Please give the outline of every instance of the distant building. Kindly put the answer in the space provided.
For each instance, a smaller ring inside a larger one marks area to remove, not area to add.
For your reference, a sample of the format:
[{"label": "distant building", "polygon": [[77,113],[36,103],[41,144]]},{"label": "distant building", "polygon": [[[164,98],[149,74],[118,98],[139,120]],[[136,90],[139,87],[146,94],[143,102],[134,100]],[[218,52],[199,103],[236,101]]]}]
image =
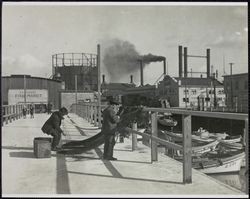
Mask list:
[{"label": "distant building", "polygon": [[192,108],[198,108],[205,109],[223,107],[225,104],[225,99],[224,88],[223,84],[214,78],[207,78],[189,77],[183,78],[185,77],[171,77],[166,75],[163,80],[159,82],[158,87],[158,94],[161,100],[167,100],[171,107]]},{"label": "distant building", "polygon": [[224,78],[224,86],[226,97],[226,105],[231,111],[242,112],[248,112],[248,73],[241,73],[243,74],[225,75]]},{"label": "distant building", "polygon": [[12,75],[10,76],[3,76],[1,84],[2,88],[2,101],[3,105],[9,105],[21,103],[25,103],[24,93],[26,90],[26,103],[33,103],[36,110],[41,110],[41,112],[45,111],[48,102],[52,103],[54,109],[58,109],[60,101],[59,96],[60,98],[60,92],[62,88],[62,81],[38,77],[33,77],[29,75]]},{"label": "distant building", "polygon": [[74,90],[77,88],[78,91],[83,91],[88,92],[97,91],[97,55],[95,54],[83,53],[59,53],[61,54],[56,54],[52,55],[52,71],[53,79],[58,79],[64,82],[65,90],[70,91]]},{"label": "distant building", "polygon": [[123,96],[125,94],[126,90],[130,88],[135,87],[135,85],[134,84],[122,83],[102,83],[101,87],[102,97],[104,98],[110,96],[111,96],[115,99],[121,102],[121,96]]}]

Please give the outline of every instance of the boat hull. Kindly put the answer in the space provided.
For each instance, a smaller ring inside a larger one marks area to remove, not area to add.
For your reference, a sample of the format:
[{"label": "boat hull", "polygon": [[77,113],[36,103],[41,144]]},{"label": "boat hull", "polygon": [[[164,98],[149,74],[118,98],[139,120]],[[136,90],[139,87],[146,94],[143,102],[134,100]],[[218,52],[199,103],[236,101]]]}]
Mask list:
[{"label": "boat hull", "polygon": [[209,174],[222,173],[235,172],[239,172],[241,167],[242,161],[244,157],[244,153],[237,155],[230,158],[224,159],[226,160],[220,159],[217,163],[205,165],[204,163],[202,166],[202,168],[195,168],[198,170],[204,173]]}]

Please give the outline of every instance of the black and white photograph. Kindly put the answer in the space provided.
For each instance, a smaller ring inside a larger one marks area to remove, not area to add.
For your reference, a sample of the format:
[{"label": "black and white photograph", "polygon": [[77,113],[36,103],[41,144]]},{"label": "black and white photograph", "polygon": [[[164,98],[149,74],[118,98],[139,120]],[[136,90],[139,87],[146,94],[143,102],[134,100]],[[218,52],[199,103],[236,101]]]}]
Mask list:
[{"label": "black and white photograph", "polygon": [[2,197],[64,197],[85,198],[89,197],[106,198],[118,197],[137,198],[202,198],[206,197],[215,198],[249,198],[249,152],[248,91],[249,87],[248,74],[248,2],[121,2],[112,2],[26,1],[2,1],[1,33],[2,31],[1,60],[1,182]]}]

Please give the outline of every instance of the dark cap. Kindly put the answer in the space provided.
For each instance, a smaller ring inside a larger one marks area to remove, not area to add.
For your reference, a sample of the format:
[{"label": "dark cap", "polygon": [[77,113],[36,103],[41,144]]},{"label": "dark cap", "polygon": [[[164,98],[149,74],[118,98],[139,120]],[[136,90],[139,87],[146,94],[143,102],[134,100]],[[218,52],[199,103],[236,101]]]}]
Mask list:
[{"label": "dark cap", "polygon": [[68,113],[68,110],[64,107],[62,107],[62,109],[61,107],[59,111],[65,115],[69,114]]},{"label": "dark cap", "polygon": [[119,105],[120,103],[114,100],[109,100],[110,105]]}]

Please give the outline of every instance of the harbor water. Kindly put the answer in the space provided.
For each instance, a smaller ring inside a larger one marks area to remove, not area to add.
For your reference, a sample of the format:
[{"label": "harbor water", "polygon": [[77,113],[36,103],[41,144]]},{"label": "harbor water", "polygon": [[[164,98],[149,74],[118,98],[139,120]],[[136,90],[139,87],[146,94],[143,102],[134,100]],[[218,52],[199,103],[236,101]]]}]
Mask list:
[{"label": "harbor water", "polygon": [[214,178],[228,185],[244,192],[246,191],[245,184],[245,171],[247,170],[243,166],[239,172],[240,173],[234,173],[216,174],[209,174],[209,176]]}]

